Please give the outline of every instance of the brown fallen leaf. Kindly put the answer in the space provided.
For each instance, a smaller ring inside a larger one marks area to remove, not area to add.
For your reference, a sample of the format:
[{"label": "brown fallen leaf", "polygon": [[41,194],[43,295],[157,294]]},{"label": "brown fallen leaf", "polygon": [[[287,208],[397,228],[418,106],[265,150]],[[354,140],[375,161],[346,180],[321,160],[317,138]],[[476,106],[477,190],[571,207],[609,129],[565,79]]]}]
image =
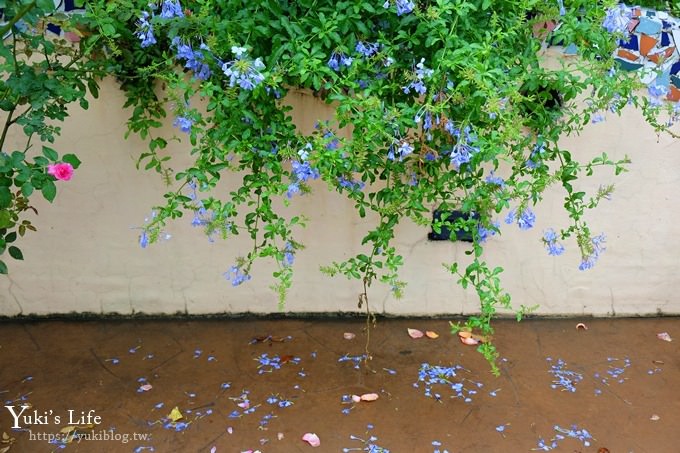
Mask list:
[{"label": "brown fallen leaf", "polygon": [[281,356],[280,361],[281,365],[282,364],[286,363],[294,359],[294,356],[289,354]]},{"label": "brown fallen leaf", "polygon": [[426,331],[425,334],[428,338],[433,339],[435,339],[439,337],[439,336],[440,335],[433,331]]},{"label": "brown fallen leaf", "polygon": [[416,339],[422,338],[424,335],[422,331],[415,329],[407,328],[408,334],[411,338]]},{"label": "brown fallen leaf", "polygon": [[610,450],[604,447],[602,447],[598,449],[598,453],[610,453]]}]

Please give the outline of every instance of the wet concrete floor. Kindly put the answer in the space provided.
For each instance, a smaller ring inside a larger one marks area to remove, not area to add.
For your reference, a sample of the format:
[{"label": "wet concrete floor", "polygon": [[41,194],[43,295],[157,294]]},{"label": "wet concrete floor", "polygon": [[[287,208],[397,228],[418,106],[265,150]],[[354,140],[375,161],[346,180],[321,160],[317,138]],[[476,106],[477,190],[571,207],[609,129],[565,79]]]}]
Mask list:
[{"label": "wet concrete floor", "polygon": [[[494,377],[482,356],[450,334],[447,320],[412,319],[380,320],[370,331],[370,360],[364,361],[367,325],[362,319],[306,320],[117,321],[77,322],[52,321],[0,324],[0,399],[0,452],[110,452],[338,452],[359,451],[424,452],[520,452],[539,451],[617,453],[680,453],[680,318],[645,319],[580,319],[497,321],[495,341],[501,355],[499,377]],[[410,339],[406,328],[435,331],[440,338]],[[300,438],[307,433],[316,433],[321,443],[316,449]],[[377,394],[377,400],[353,402],[352,395]],[[667,342],[656,337],[666,331],[677,341]],[[589,330],[576,330],[575,325],[584,320]],[[345,339],[343,333],[355,333],[355,339]]]}]

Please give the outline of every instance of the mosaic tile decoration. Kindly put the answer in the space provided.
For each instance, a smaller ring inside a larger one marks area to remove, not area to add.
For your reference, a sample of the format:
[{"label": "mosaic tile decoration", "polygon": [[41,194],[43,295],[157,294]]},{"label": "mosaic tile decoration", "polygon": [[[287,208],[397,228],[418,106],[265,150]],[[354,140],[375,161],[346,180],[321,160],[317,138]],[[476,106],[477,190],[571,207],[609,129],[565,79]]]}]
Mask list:
[{"label": "mosaic tile decoration", "polygon": [[623,39],[619,40],[619,46],[614,53],[614,57],[620,68],[628,71],[640,70],[641,81],[647,85],[654,85],[667,88],[666,100],[675,101],[680,101],[680,30],[680,19],[675,18],[664,12],[634,6],[626,8],[630,17],[627,28],[628,36]]}]

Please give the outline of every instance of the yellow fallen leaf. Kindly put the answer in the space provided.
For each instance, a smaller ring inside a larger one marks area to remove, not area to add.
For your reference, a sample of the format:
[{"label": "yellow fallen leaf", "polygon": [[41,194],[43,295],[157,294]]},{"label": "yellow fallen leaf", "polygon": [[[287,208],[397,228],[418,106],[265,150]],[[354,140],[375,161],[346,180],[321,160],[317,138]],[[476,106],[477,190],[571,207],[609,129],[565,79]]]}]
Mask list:
[{"label": "yellow fallen leaf", "polygon": [[183,415],[177,406],[172,409],[172,410],[168,416],[168,417],[172,422],[176,422],[184,418]]},{"label": "yellow fallen leaf", "polygon": [[431,339],[435,339],[439,337],[439,336],[440,335],[433,331],[426,331],[425,335],[429,338]]}]

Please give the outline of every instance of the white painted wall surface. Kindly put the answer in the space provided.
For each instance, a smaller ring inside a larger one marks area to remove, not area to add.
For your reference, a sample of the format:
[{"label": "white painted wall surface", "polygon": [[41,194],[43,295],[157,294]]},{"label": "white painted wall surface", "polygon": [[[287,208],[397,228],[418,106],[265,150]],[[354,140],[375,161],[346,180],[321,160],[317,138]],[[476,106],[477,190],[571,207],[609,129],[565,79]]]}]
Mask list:
[{"label": "white painted wall surface", "polygon": [[[165,189],[156,173],[136,171],[135,160],[147,145],[137,138],[123,139],[128,112],[122,112],[123,96],[112,82],[105,82],[100,97],[87,112],[73,111],[55,148],[62,152],[75,152],[84,162],[70,182],[58,182],[59,193],[53,205],[33,197],[40,214],[32,219],[39,231],[20,242],[26,261],[9,260],[11,276],[0,278],[0,315],[72,313],[204,313],[277,312],[277,297],[269,288],[271,267],[257,263],[251,281],[235,289],[221,275],[249,245],[236,241],[209,243],[199,230],[190,227],[190,216],[170,225],[171,240],[142,250],[137,243],[138,229],[154,204],[160,204]],[[580,259],[574,242],[566,242],[567,252],[561,257],[549,257],[539,241],[545,228],[567,226],[559,186],[546,193],[545,202],[536,208],[536,228],[526,231],[503,224],[501,236],[490,239],[485,256],[490,263],[504,267],[503,282],[517,304],[539,305],[538,314],[644,315],[657,313],[680,314],[680,300],[675,293],[680,286],[680,143],[668,137],[658,138],[637,112],[631,109],[620,118],[609,114],[605,123],[590,125],[580,137],[564,138],[564,143],[583,161],[605,151],[614,159],[629,155],[633,161],[630,172],[615,178],[612,171],[601,172],[582,185],[594,191],[600,183],[617,182],[614,197],[587,216],[594,233],[606,232],[608,248],[592,271],[578,271]],[[289,210],[307,214],[312,221],[298,239],[308,247],[297,254],[294,283],[285,310],[292,312],[323,312],[356,311],[360,283],[340,277],[331,279],[319,273],[318,266],[362,252],[359,242],[371,219],[359,219],[352,206],[339,195],[326,192],[324,183],[317,183],[313,194],[295,198]],[[406,222],[398,228],[396,242],[406,262],[402,276],[408,283],[403,300],[396,300],[378,283],[368,293],[374,312],[407,315],[474,313],[478,307],[475,293],[460,289],[440,264],[464,257],[465,243],[427,242],[427,230]],[[296,106],[299,126],[309,131],[321,109],[310,96],[299,95],[290,101]],[[177,157],[186,154],[187,148],[174,143],[170,152]],[[327,119],[333,113],[322,106]],[[165,132],[174,133],[169,124]]]}]

